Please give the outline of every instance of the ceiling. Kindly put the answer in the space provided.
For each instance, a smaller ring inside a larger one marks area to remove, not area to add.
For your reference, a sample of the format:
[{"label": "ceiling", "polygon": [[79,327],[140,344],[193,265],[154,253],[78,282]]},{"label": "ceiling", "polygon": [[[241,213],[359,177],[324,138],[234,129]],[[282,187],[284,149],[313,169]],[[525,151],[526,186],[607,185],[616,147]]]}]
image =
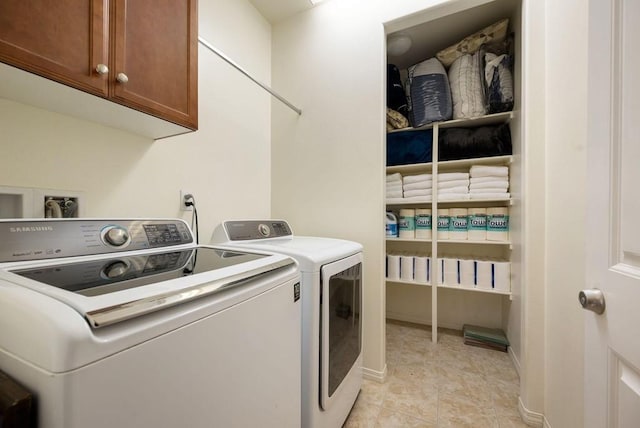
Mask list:
[{"label": "ceiling", "polygon": [[249,0],[258,11],[272,24],[282,21],[298,13],[313,7],[310,0]]}]

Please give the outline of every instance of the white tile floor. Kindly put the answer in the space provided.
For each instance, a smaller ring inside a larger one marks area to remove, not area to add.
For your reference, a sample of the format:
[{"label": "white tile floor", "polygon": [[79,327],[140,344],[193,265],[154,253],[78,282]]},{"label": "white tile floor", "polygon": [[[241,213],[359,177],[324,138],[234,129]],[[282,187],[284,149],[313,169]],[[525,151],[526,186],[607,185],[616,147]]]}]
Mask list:
[{"label": "white tile floor", "polygon": [[359,396],[343,428],[393,427],[460,428],[511,428],[528,427],[521,420],[518,411],[519,378],[507,353],[464,345],[461,333],[453,331],[441,331],[437,344],[431,343],[431,328],[405,323],[387,321],[387,353],[388,377],[384,384],[365,380]]}]

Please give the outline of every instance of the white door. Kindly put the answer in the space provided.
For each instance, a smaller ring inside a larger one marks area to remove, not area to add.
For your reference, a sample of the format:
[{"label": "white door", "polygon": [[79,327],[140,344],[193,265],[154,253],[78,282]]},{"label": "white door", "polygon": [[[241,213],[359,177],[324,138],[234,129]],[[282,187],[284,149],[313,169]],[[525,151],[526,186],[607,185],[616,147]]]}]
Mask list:
[{"label": "white door", "polygon": [[588,146],[587,261],[587,278],[586,289],[597,288],[603,292],[606,308],[602,316],[585,310],[585,426],[591,428],[615,427],[640,428],[640,45],[640,0],[589,0],[589,87]]}]

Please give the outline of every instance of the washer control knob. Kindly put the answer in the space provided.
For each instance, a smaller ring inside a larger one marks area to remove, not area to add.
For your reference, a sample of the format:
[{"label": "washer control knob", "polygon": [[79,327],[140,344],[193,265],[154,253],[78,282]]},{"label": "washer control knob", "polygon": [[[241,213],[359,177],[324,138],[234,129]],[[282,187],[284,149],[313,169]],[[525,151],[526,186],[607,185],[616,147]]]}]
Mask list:
[{"label": "washer control knob", "polygon": [[271,230],[269,226],[265,224],[259,224],[258,229],[259,233],[264,237],[269,237],[271,233]]},{"label": "washer control knob", "polygon": [[129,240],[129,235],[128,230],[120,226],[109,226],[106,230],[103,235],[103,239],[105,243],[116,247],[120,247],[126,244]]},{"label": "washer control knob", "polygon": [[125,262],[118,260],[108,265],[103,268],[103,274],[105,278],[111,279],[115,279],[121,277],[125,275],[129,269],[129,266]]}]

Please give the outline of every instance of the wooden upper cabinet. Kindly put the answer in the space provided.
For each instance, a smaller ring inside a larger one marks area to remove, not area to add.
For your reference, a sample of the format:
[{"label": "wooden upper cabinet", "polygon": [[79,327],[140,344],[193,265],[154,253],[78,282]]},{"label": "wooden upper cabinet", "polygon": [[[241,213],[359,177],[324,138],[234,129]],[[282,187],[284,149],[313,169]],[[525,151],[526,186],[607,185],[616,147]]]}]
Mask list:
[{"label": "wooden upper cabinet", "polygon": [[167,118],[176,123],[192,128],[197,128],[197,36],[197,0],[114,0],[113,5],[112,36],[112,45],[113,49],[112,66],[116,83],[112,88],[112,96],[119,102],[134,108]]},{"label": "wooden upper cabinet", "polygon": [[99,96],[190,129],[197,129],[198,92],[197,83],[197,30],[197,0],[0,0],[0,61]]},{"label": "wooden upper cabinet", "polygon": [[106,74],[100,74],[95,70],[99,63],[107,66],[109,59],[109,19],[108,0],[93,0],[89,1],[71,0],[0,0],[0,61],[85,91],[103,96],[108,95],[108,80]]}]

